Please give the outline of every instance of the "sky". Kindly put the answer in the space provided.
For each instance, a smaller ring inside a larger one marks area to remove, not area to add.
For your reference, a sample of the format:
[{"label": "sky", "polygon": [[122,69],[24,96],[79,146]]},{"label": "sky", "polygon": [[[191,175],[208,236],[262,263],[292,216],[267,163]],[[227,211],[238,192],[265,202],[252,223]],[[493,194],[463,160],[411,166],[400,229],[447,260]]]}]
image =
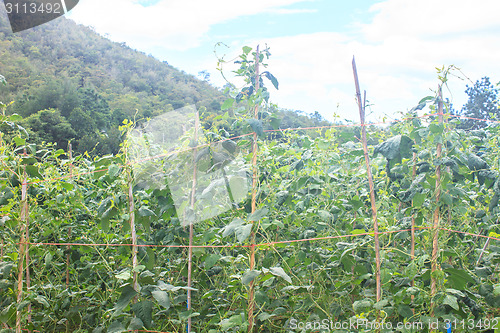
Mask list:
[{"label": "sky", "polygon": [[[270,84],[271,101],[280,107],[310,113],[317,111],[327,120],[359,120],[351,62],[355,55],[361,89],[367,92],[369,121],[391,120],[401,118],[401,114],[418,104],[420,99],[434,93],[440,83],[436,68],[454,66],[460,69],[452,71],[444,95],[451,100],[455,109],[460,109],[467,100],[465,88],[486,75],[496,84],[500,78],[500,2],[496,0],[351,0],[248,0],[80,0],[79,4],[66,16],[78,23],[93,27],[95,31],[117,42],[122,42],[190,74],[196,75],[203,70],[210,72],[210,82],[220,88],[225,82],[217,69],[217,55],[229,61],[240,54],[243,46],[267,45],[272,55],[267,69],[281,82],[277,92]],[[229,63],[223,67],[229,78],[234,65]]]}]

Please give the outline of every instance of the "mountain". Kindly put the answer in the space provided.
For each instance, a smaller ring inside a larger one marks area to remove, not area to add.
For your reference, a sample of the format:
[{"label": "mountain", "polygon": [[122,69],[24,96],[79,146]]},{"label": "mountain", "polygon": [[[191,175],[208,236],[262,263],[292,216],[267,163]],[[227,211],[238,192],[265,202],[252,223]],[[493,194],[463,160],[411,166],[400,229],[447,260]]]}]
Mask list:
[{"label": "mountain", "polygon": [[[68,141],[72,142],[73,149],[80,153],[88,152],[97,155],[116,153],[122,140],[118,127],[126,119],[147,119],[190,104],[206,108],[202,117],[205,127],[221,125],[215,120],[222,114],[221,105],[228,95],[210,84],[143,53],[132,49],[123,43],[112,42],[89,28],[62,17],[43,25],[13,35],[4,8],[0,5],[0,74],[6,78],[7,86],[0,85],[0,102],[14,102],[7,109],[7,113],[17,113],[23,117],[22,125],[27,129],[32,143],[55,142],[59,148],[67,148]],[[329,125],[318,113],[312,115],[274,108],[276,117],[281,121],[281,128]],[[229,125],[223,125],[231,132]]]},{"label": "mountain", "polygon": [[17,113],[23,116],[35,141],[51,141],[63,146],[72,138],[77,151],[91,151],[94,147],[97,154],[117,152],[120,136],[117,127],[125,119],[151,117],[190,104],[206,107],[208,112],[220,112],[220,103],[224,98],[221,92],[209,84],[152,57],[130,48],[123,43],[114,43],[94,32],[91,28],[79,25],[68,19],[62,17],[48,23],[13,35],[3,7],[0,13],[0,72],[8,83],[6,87],[0,88],[0,101],[14,101],[7,112]]}]

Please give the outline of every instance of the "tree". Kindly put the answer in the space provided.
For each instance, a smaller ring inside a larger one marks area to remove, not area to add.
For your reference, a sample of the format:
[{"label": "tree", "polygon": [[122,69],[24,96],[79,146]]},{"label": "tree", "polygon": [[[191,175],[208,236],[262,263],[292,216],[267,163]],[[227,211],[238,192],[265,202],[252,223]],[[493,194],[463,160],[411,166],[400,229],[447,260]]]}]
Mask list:
[{"label": "tree", "polygon": [[24,122],[28,125],[30,136],[33,136],[33,141],[39,143],[44,141],[47,142],[55,142],[59,148],[66,148],[69,141],[77,136],[71,125],[60,113],[60,111],[56,109],[47,109],[45,110],[41,110],[25,119]]},{"label": "tree", "polygon": [[488,77],[483,77],[480,82],[479,80],[472,86],[467,86],[466,92],[469,97],[468,101],[462,108],[460,115],[476,119],[464,119],[458,128],[467,129],[478,129],[486,127],[488,123],[484,121],[476,120],[479,119],[491,119],[500,115],[498,102],[497,98],[499,90],[490,82]]}]

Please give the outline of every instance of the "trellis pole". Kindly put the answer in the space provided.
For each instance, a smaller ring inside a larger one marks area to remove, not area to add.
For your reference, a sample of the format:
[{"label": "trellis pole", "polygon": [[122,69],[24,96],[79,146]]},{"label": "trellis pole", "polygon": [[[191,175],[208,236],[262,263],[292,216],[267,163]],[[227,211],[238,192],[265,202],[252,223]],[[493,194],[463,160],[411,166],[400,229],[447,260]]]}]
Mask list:
[{"label": "trellis pole", "polygon": [[[29,235],[28,230],[28,220],[29,210],[27,196],[27,180],[26,167],[24,164],[23,169],[23,180],[21,190],[21,210],[20,215],[21,229],[21,233],[19,245],[18,266],[17,302],[18,307],[22,301],[23,296],[24,262],[26,259],[26,267],[27,275],[29,273],[27,244]],[[16,333],[22,333],[21,322],[21,310],[16,310]],[[29,282],[29,275],[27,276],[27,287]],[[24,156],[26,156],[26,148],[24,151]],[[30,321],[32,315],[28,314]],[[31,311],[30,306],[28,310],[29,314]]]},{"label": "trellis pole", "polygon": [[[70,257],[70,247],[68,244],[67,248],[66,261],[66,289],[69,290],[69,283]],[[72,158],[73,160],[72,151],[72,144],[68,142],[68,153],[70,161],[70,178],[72,178],[73,172],[73,167]],[[68,231],[68,243],[70,239],[71,238],[72,230],[71,226],[69,226]]]},{"label": "trellis pole", "polygon": [[[415,214],[416,213],[412,212],[411,223],[411,245],[410,254],[412,263],[415,259]],[[412,177],[412,181],[415,179],[416,175],[416,165],[417,153],[413,151],[413,158]],[[413,288],[414,284],[414,278],[412,278],[411,285]],[[411,295],[411,299],[413,300],[415,295]],[[412,209],[413,207],[413,199],[412,201]]]},{"label": "trellis pole", "polygon": [[134,290],[138,291],[137,272],[135,269],[138,263],[137,254],[137,237],[135,225],[135,210],[133,192],[133,183],[131,175],[129,171],[128,178],[128,189],[129,211],[130,216],[129,218],[129,222],[131,230],[132,250],[132,255],[133,277],[133,286]]},{"label": "trellis pole", "polygon": [[[192,309],[192,295],[191,291],[192,281],[192,269],[193,247],[194,230],[193,221],[189,221],[189,237],[188,260],[188,277],[187,288],[188,286],[187,295],[187,305],[188,311]],[[195,207],[195,196],[197,181],[197,166],[196,162],[197,154],[197,150],[195,147],[193,154],[193,178],[190,201],[190,205],[193,212]],[[195,123],[194,136],[195,146],[199,145],[198,144],[199,112],[197,110],[195,113]],[[192,324],[192,320],[189,315],[187,326],[187,333],[191,333]]]},{"label": "trellis pole", "polygon": [[371,171],[370,162],[367,145],[366,129],[365,122],[365,109],[362,103],[358,77],[355,60],[353,56],[352,64],[354,76],[357,102],[359,110],[360,116],[362,140],[363,147],[369,185],[374,232],[374,245],[376,260],[375,279],[376,277],[376,302],[380,301],[382,296],[381,279],[380,271],[381,267],[380,250],[379,235],[376,204],[375,197],[375,193],[373,179]]},{"label": "trellis pole", "polygon": [[[129,168],[127,175],[128,194],[129,208],[129,223],[131,232],[132,250],[132,259],[133,281],[133,289],[137,292],[139,291],[138,282],[138,274],[136,270],[138,263],[137,252],[138,254],[137,247],[137,237],[135,225],[135,210],[133,192],[133,183],[132,172]],[[135,296],[132,301],[133,303],[137,303],[137,296]],[[136,329],[132,332],[138,332]]]},{"label": "trellis pole", "polygon": [[[31,286],[31,281],[29,267],[30,266],[29,247],[30,238],[29,233],[29,210],[27,194],[27,186],[26,189],[26,249],[25,247],[26,255],[26,286],[27,290],[29,290]],[[28,323],[32,323],[32,317],[31,313],[32,313],[31,303],[29,303],[27,307],[28,315]],[[24,148],[24,156],[27,157],[26,148]],[[26,182],[26,187],[27,185],[27,177],[25,178]],[[31,333],[31,329],[27,332]]]},{"label": "trellis pole", "polygon": [[[252,157],[253,174],[252,179],[251,213],[253,214],[256,210],[257,186],[257,154],[258,150],[257,139],[257,133],[254,132],[253,136]],[[253,331],[255,317],[254,312],[255,302],[254,297],[255,287],[253,279],[249,284],[248,299],[248,333]],[[255,92],[257,93],[260,88],[259,67],[260,60],[259,45],[257,45],[255,57]],[[250,251],[249,268],[251,272],[255,267],[255,232],[252,226]],[[254,118],[258,120],[258,111],[259,105],[257,104],[254,108]]]},{"label": "trellis pole", "polygon": [[[433,230],[432,246],[431,269],[431,307],[432,311],[431,315],[433,315],[434,309],[434,301],[433,299],[437,292],[437,281],[435,273],[439,268],[438,262],[439,244],[438,231],[439,233],[440,215],[439,204],[441,193],[441,168],[439,164],[436,168],[436,207],[434,211],[433,218],[433,225],[432,232]],[[439,124],[443,124],[443,111],[442,92],[442,88],[440,84],[438,92],[438,118]],[[438,142],[436,148],[436,158],[439,160],[442,154],[442,143]]]},{"label": "trellis pole", "polygon": [[[138,265],[138,258],[137,237],[135,223],[135,208],[133,192],[133,185],[132,168],[130,163],[128,163],[127,180],[128,192],[129,214],[129,223],[131,232],[132,252],[132,260],[133,282],[133,289],[137,292],[139,292],[138,279],[138,273],[136,269]],[[137,296],[135,296],[132,301],[133,303],[137,303]],[[129,146],[127,145],[126,153],[127,155],[127,162],[128,160],[128,150]],[[134,332],[138,332],[136,329]]]}]

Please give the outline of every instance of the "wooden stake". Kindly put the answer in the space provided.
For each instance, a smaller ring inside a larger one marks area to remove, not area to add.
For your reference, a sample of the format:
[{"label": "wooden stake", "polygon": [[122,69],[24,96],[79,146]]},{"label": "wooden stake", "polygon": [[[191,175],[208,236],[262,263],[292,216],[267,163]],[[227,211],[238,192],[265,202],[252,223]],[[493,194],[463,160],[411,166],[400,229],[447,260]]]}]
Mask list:
[{"label": "wooden stake", "polygon": [[[438,254],[439,250],[438,237],[440,217],[439,204],[441,192],[441,167],[438,165],[436,169],[436,207],[434,211],[433,218],[433,234],[432,247],[431,270],[431,316],[433,316],[434,310],[434,303],[433,299],[437,292],[437,280],[435,276],[435,272],[439,269],[438,260]],[[441,125],[443,122],[443,113],[442,92],[441,85],[438,91],[438,120]],[[440,159],[442,152],[442,143],[437,143],[436,151],[436,155],[437,159]]]},{"label": "wooden stake", "polygon": [[[25,228],[21,232],[21,236],[19,245],[18,266],[17,302],[18,306],[22,302],[23,294],[24,265],[24,261],[28,259],[27,254],[28,253],[26,249],[27,245],[28,227],[28,218],[29,210],[27,198],[27,181],[26,166],[23,166],[23,179],[21,197],[21,210],[20,214],[21,228]],[[16,333],[21,333],[22,330],[21,325],[21,313],[18,309],[16,312]],[[25,269],[29,270],[28,262]],[[26,155],[26,149],[23,154]]]},{"label": "wooden stake", "polygon": [[[252,164],[253,168],[252,187],[251,209],[251,213],[256,212],[256,202],[258,181],[257,176],[257,156],[258,148],[257,139],[258,141],[257,133],[254,132],[253,137],[253,149]],[[254,281],[251,281],[249,286],[248,299],[248,332],[252,332],[254,325],[254,309],[255,305],[254,296],[255,288]],[[260,61],[259,44],[256,49],[255,62],[255,91],[257,94],[260,87],[260,80],[259,65]],[[252,227],[251,237],[250,235],[251,243],[250,252],[249,269],[252,270],[255,268],[255,232]],[[258,120],[258,111],[259,105],[255,105],[254,110],[254,118]]]},{"label": "wooden stake", "polygon": [[[130,177],[128,190],[129,198],[129,211],[130,217],[131,237],[133,246],[132,249],[132,257],[133,269],[135,269],[137,265],[138,261],[137,256],[137,238],[135,226],[135,220],[133,190],[132,182]],[[137,273],[135,270],[134,272],[133,281],[134,289],[138,292]]]},{"label": "wooden stake", "polygon": [[[414,262],[415,258],[415,215],[412,211],[411,224],[411,250],[410,254],[411,258],[411,261]],[[412,177],[412,181],[415,179],[416,175],[416,161],[417,155],[414,151],[413,154],[413,160]],[[414,284],[414,280],[412,277],[411,285],[413,288]],[[411,295],[411,299],[413,300],[415,295]],[[412,201],[412,208],[413,206],[413,199]]]},{"label": "wooden stake", "polygon": [[[194,232],[193,221],[190,221],[189,226],[189,241],[188,264],[188,279],[187,288],[188,286],[187,295],[187,305],[188,311],[192,309],[192,297],[191,293],[192,279],[192,270],[193,244]],[[195,147],[193,155],[193,178],[191,194],[191,208],[194,213],[195,206],[195,195],[197,180],[197,166],[196,162],[197,154],[197,150]],[[200,112],[196,111],[195,116],[195,126],[194,133],[195,145],[198,146],[198,139],[199,117],[199,113]],[[192,323],[191,317],[189,317],[187,327],[187,333],[191,333]]]},{"label": "wooden stake", "polygon": [[[137,246],[137,237],[135,225],[135,209],[133,193],[133,181],[131,171],[130,169],[128,172],[128,189],[129,211],[129,223],[131,231],[132,251],[132,256],[133,278],[133,287],[136,292],[139,292],[138,279],[138,274],[136,270],[138,264],[137,251],[138,253]],[[133,303],[137,303],[137,296],[135,296],[132,301]],[[137,330],[132,331],[136,333],[139,331]]]},{"label": "wooden stake", "polygon": [[[69,290],[69,280],[70,260],[70,247],[68,244],[67,248],[66,263],[66,289]],[[68,142],[68,150],[70,162],[70,176],[71,178],[73,173],[72,154],[72,144]],[[71,238],[72,230],[71,225],[68,229],[68,243],[70,239]]]},{"label": "wooden stake", "polygon": [[377,211],[375,199],[375,195],[373,179],[371,171],[370,162],[367,145],[366,129],[365,124],[365,110],[362,104],[362,102],[356,65],[354,57],[353,56],[352,64],[355,83],[357,100],[360,116],[362,136],[362,141],[364,153],[370,192],[370,197],[374,230],[374,245],[376,260],[376,268],[375,272],[376,282],[376,302],[380,301],[382,296],[381,279],[380,271],[381,267],[380,252],[380,247],[378,229]]},{"label": "wooden stake", "polygon": [[[30,268],[29,246],[28,244],[30,240],[29,231],[29,208],[27,195],[27,184],[26,186],[26,215],[25,219],[26,225],[25,229],[26,235],[26,245],[25,249],[26,253],[26,286],[27,290],[29,290],[31,285],[30,272],[29,270]],[[28,323],[32,323],[32,317],[31,313],[32,313],[31,303],[29,303],[27,307],[28,315]],[[25,149],[24,147],[24,156],[27,157],[26,147]],[[25,179],[26,185],[27,183],[27,178],[25,175]],[[31,333],[31,330],[29,330],[28,333]],[[26,172],[24,166],[24,173]]]}]

